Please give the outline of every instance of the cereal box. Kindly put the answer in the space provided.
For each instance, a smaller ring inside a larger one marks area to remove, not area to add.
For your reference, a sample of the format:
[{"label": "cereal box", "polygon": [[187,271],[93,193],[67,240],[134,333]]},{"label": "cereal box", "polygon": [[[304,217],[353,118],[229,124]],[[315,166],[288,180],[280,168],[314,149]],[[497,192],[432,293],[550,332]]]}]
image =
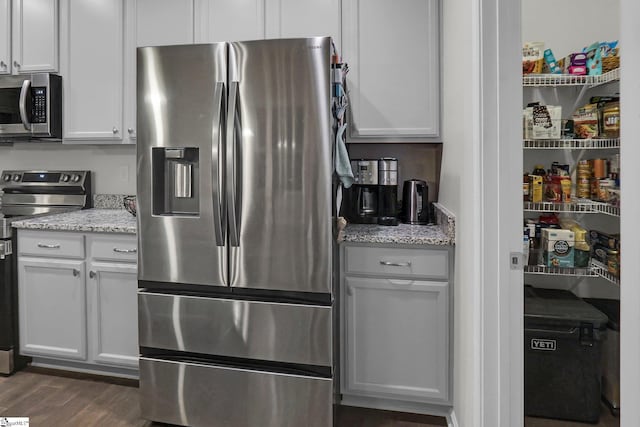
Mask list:
[{"label": "cereal box", "polygon": [[548,267],[574,267],[574,257],[575,235],[573,231],[561,229],[542,229],[542,258],[541,263]]}]

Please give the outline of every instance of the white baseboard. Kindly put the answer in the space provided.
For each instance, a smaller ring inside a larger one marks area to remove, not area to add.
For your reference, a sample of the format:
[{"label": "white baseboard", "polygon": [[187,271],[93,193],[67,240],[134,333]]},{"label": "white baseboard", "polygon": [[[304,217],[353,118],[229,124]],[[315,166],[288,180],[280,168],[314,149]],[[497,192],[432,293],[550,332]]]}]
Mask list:
[{"label": "white baseboard", "polygon": [[137,380],[139,379],[139,373],[137,370],[131,369],[112,367],[105,367],[77,362],[63,361],[52,359],[34,357],[31,366],[38,367],[91,374],[130,379]]},{"label": "white baseboard", "polygon": [[451,409],[450,413],[446,416],[447,422],[447,426],[450,427],[459,427],[459,426],[455,413],[453,409]]}]

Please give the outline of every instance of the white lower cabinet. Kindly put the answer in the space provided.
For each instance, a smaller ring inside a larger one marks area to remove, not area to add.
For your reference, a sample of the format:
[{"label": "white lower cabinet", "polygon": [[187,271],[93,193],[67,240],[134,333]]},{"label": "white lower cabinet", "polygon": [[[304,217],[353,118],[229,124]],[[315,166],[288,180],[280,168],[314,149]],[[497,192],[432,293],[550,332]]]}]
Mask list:
[{"label": "white lower cabinet", "polygon": [[45,360],[47,365],[55,365],[58,361],[63,368],[73,368],[103,373],[134,374],[138,367],[137,290],[137,271],[136,260],[137,242],[135,236],[100,233],[83,233],[48,231],[18,230],[18,275],[20,322],[20,349],[22,354],[35,357],[39,361]]},{"label": "white lower cabinet", "polygon": [[[342,360],[341,391],[346,405],[356,397],[359,406],[371,406],[383,409],[402,410],[420,409],[420,405],[450,405],[451,393],[450,331],[451,315],[450,283],[448,279],[451,252],[444,249],[426,249],[347,245],[342,251]],[[392,263],[402,265],[406,271],[384,271],[372,268],[370,272],[356,266],[361,258],[361,252],[381,265]],[[420,258],[426,262],[439,258],[443,264],[431,272],[420,268]]]},{"label": "white lower cabinet", "polygon": [[92,343],[90,351],[91,358],[94,362],[109,365],[138,368],[138,334],[137,321],[132,322],[131,313],[137,314],[137,272],[135,264],[126,264],[91,262],[89,269],[89,276],[87,282],[87,299],[90,315],[88,322],[91,326],[89,330],[92,338]]},{"label": "white lower cabinet", "polygon": [[49,356],[77,360],[87,360],[85,293],[85,262],[76,260],[42,259],[27,257],[20,257],[18,262],[19,294],[20,350],[22,354],[36,356]]}]

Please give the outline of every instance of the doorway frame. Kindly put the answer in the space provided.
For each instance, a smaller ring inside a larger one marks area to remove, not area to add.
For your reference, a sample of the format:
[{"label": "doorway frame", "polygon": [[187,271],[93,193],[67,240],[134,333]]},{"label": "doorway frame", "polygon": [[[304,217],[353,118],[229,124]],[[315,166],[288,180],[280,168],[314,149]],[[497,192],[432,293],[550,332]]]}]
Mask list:
[{"label": "doorway frame", "polygon": [[482,198],[481,243],[482,248],[481,327],[482,340],[480,425],[484,427],[518,427],[524,424],[524,374],[523,267],[524,263],[522,234],[523,214],[521,201],[522,167],[523,158],[521,120],[522,101],[521,56],[521,0],[480,0],[480,46],[479,50],[481,137],[480,177]]},{"label": "doorway frame", "polygon": [[[524,419],[523,272],[511,268],[511,254],[522,251],[521,241],[512,236],[521,236],[522,216],[519,187],[522,170],[522,155],[520,121],[522,102],[521,69],[521,5],[523,0],[480,0],[479,84],[481,125],[480,177],[481,183],[481,243],[482,247],[481,302],[481,365],[479,406],[481,411],[479,425],[486,427],[522,427]],[[640,252],[640,239],[633,237],[638,229],[636,215],[640,214],[640,196],[632,183],[640,183],[640,170],[634,162],[640,158],[640,145],[633,141],[637,139],[632,126],[621,126],[621,145],[621,168],[624,172],[620,195],[623,201],[620,230],[623,236],[633,236],[622,241],[621,262],[621,283],[632,284],[620,287],[621,324],[634,326],[621,329],[621,402],[620,427],[635,427],[640,417],[640,406],[636,402],[640,396],[640,309],[640,286],[633,286],[640,276],[640,263],[636,260]],[[621,118],[623,122],[634,123],[640,119],[640,80],[635,75],[640,68],[640,50],[629,48],[622,51],[621,94]],[[635,21],[640,14],[640,3],[635,0],[620,0],[620,40],[640,42],[640,28]],[[488,254],[495,253],[496,244],[498,249],[495,261]]]}]

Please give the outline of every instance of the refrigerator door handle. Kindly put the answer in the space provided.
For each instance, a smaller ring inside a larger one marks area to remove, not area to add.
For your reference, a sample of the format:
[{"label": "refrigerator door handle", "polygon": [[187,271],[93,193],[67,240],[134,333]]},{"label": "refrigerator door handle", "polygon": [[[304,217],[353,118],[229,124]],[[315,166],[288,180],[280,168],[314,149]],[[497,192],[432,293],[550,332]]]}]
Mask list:
[{"label": "refrigerator door handle", "polygon": [[231,82],[230,89],[226,130],[227,148],[229,152],[227,155],[227,172],[229,175],[226,180],[227,186],[227,212],[229,221],[229,238],[230,246],[239,246],[239,233],[240,229],[239,206],[241,197],[240,193],[241,189],[240,180],[241,173],[238,171],[239,167],[238,162],[238,152],[242,136],[240,121],[238,110],[239,92],[238,94],[239,82]]},{"label": "refrigerator door handle", "polygon": [[227,220],[224,193],[224,184],[225,182],[223,169],[224,167],[225,151],[223,142],[224,134],[225,108],[225,91],[224,82],[217,82],[214,91],[214,117],[216,121],[213,125],[212,135],[211,160],[211,166],[213,197],[213,217],[216,246],[225,246],[225,232]]}]

